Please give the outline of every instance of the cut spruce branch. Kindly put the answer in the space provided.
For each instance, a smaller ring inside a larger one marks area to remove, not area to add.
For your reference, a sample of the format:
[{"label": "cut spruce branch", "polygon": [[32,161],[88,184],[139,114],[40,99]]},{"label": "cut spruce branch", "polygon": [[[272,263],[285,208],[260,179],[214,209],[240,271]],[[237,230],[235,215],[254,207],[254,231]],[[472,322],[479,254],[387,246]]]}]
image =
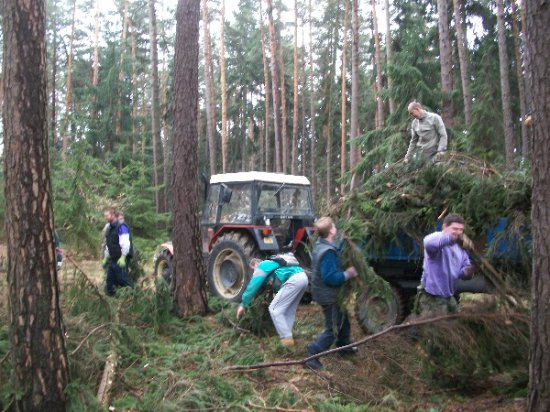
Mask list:
[{"label": "cut spruce branch", "polygon": [[110,398],[110,393],[115,375],[119,357],[118,349],[119,345],[119,335],[115,330],[119,323],[119,314],[122,304],[123,303],[119,303],[113,319],[110,336],[110,351],[107,357],[96,397],[101,404],[106,408],[109,406]]},{"label": "cut spruce branch", "polygon": [[90,337],[92,335],[99,330],[108,325],[109,324],[101,324],[90,331],[86,336],[79,344],[70,354],[73,355],[77,353],[78,351]]},{"label": "cut spruce branch", "polygon": [[529,316],[516,313],[501,314],[489,313],[479,313],[475,314],[465,313],[461,313],[434,317],[412,321],[402,324],[392,326],[382,331],[359,340],[350,344],[322,352],[302,359],[287,361],[270,362],[251,365],[238,365],[227,367],[226,370],[233,371],[244,371],[268,368],[271,367],[282,367],[298,365],[303,365],[308,361],[343,351],[350,348],[362,345],[379,338],[392,332],[407,329],[413,327],[436,323],[444,321],[460,319],[475,320],[492,320],[502,318],[508,319],[513,318],[521,320],[527,324],[529,321]]}]

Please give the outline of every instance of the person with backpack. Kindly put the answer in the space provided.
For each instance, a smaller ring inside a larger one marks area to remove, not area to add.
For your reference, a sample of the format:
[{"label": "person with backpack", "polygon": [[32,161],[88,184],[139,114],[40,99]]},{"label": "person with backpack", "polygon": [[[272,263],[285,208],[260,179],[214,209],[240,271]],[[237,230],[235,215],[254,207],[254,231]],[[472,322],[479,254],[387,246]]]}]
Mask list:
[{"label": "person with backpack", "polygon": [[274,325],[283,346],[288,347],[295,346],[292,332],[298,305],[308,284],[308,277],[292,253],[277,255],[267,260],[252,259],[250,265],[254,270],[253,275],[242,296],[242,300],[237,312],[237,318],[244,314],[247,308],[249,308],[255,296],[265,283],[271,282],[275,296],[269,307],[269,312]]},{"label": "person with backpack", "polygon": [[130,231],[126,223],[122,222],[117,218],[117,214],[113,208],[106,208],[104,211],[104,216],[109,225],[105,227],[105,247],[103,251],[103,259],[102,263],[107,272],[107,276],[105,292],[109,296],[115,296],[115,287],[129,287],[133,288],[134,284],[128,273],[128,263],[132,256],[132,245]]}]

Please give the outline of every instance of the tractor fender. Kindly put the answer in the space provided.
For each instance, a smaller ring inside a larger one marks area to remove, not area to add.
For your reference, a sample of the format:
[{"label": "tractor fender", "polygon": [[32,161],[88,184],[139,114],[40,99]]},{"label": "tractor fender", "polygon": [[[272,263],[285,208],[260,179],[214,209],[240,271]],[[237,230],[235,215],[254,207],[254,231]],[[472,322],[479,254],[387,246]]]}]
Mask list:
[{"label": "tractor fender", "polygon": [[308,240],[311,239],[317,229],[314,227],[302,227],[297,230],[296,233],[295,237],[292,244],[292,252],[295,252],[299,245],[303,242],[303,243],[307,243]]},{"label": "tractor fender", "polygon": [[[228,232],[238,232],[247,233],[255,242],[260,252],[274,252],[280,250],[277,240],[270,226],[242,225],[223,225],[213,236],[209,243],[208,249],[210,253],[217,239]],[[270,234],[264,234],[263,230],[269,230]]]}]

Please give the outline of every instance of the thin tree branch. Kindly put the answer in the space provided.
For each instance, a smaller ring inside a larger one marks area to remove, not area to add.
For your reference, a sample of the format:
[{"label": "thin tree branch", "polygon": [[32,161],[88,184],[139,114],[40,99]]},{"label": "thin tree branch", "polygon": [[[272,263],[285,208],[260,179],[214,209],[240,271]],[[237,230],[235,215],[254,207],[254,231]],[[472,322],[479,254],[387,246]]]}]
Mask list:
[{"label": "thin tree branch", "polygon": [[109,324],[102,324],[91,330],[88,334],[79,344],[70,354],[73,355],[77,352],[88,339],[91,335],[100,329],[108,325]]},{"label": "thin tree branch", "polygon": [[353,347],[362,345],[392,332],[412,327],[435,323],[448,320],[461,319],[494,319],[502,317],[513,317],[521,319],[525,322],[529,322],[529,317],[521,314],[495,314],[489,313],[471,314],[463,313],[461,314],[454,314],[441,316],[413,321],[398,325],[394,325],[382,331],[359,340],[350,344],[322,352],[302,359],[287,361],[272,362],[249,365],[237,365],[226,368],[227,370],[236,371],[244,371],[256,369],[262,369],[270,367],[277,367],[299,365],[304,364],[308,361],[339,352]]},{"label": "thin tree branch", "polygon": [[99,299],[107,305],[109,305],[109,303],[106,299],[100,292],[98,287],[92,282],[90,278],[77,262],[70,255],[66,255],[65,258],[71,262],[80,273],[83,277],[88,285],[93,289],[95,293],[99,298]]}]

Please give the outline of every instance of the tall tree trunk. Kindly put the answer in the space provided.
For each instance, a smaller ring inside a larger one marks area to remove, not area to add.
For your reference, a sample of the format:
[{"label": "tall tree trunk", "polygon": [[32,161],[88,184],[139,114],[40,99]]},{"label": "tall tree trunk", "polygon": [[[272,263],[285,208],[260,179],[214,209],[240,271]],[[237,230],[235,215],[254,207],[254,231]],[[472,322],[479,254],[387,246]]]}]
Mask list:
[{"label": "tall tree trunk", "polygon": [[[386,60],[387,66],[391,66],[393,63],[393,52],[391,30],[391,21],[390,4],[389,0],[385,0],[385,8],[386,30]],[[388,89],[392,92],[393,84],[393,79],[388,69],[386,74],[387,80]],[[390,96],[389,101],[389,113],[393,114],[395,110],[395,102],[394,98]]]},{"label": "tall tree trunk", "polygon": [[[271,147],[270,140],[270,120],[271,116],[270,103],[271,97],[270,93],[271,87],[269,81],[269,68],[266,53],[264,24],[262,8],[262,4],[263,0],[259,0],[259,19],[260,31],[262,54],[262,58],[264,74],[265,105],[265,125],[264,129],[265,135],[265,171],[272,171],[271,162],[271,155],[270,151]],[[263,151],[263,146],[261,150]]]},{"label": "tall tree trunk", "polygon": [[454,18],[457,42],[462,89],[464,109],[464,120],[466,125],[471,124],[472,98],[470,90],[469,69],[469,60],[466,35],[463,26],[463,13],[462,13],[460,0],[453,0]]},{"label": "tall tree trunk", "polygon": [[227,120],[227,94],[225,62],[225,40],[224,36],[225,16],[225,0],[222,0],[220,34],[220,70],[221,92],[221,108],[222,122],[221,129],[222,151],[222,168],[223,174],[227,172],[228,141]]},{"label": "tall tree trunk", "polygon": [[298,93],[299,75],[298,64],[299,66],[298,53],[298,1],[294,0],[294,37],[293,60],[293,123],[292,146],[292,152],[291,173],[295,176],[298,172],[297,162],[298,156],[298,146],[299,110],[299,97]]},{"label": "tall tree trunk", "polygon": [[312,14],[312,1],[309,0],[308,8],[309,14],[309,90],[310,95],[309,102],[310,113],[309,126],[310,150],[310,172],[312,191],[313,199],[314,203],[317,195],[316,153],[315,136],[315,105],[314,76],[313,53],[313,36],[312,23],[313,19]]},{"label": "tall tree trunk", "polygon": [[65,109],[63,131],[61,157],[63,161],[66,159],[66,155],[69,143],[69,117],[71,104],[72,80],[73,47],[74,40],[75,26],[76,0],[73,0],[72,20],[69,44],[69,49],[67,65],[66,84]]},{"label": "tall tree trunk", "polygon": [[213,64],[212,49],[209,26],[209,18],[207,4],[206,0],[202,0],[201,10],[202,12],[204,51],[204,55],[205,61],[204,65],[206,85],[205,97],[206,111],[206,129],[209,151],[210,174],[215,175],[217,170],[216,163],[217,154],[216,145],[216,120],[215,97],[215,93],[213,71]]},{"label": "tall tree trunk", "polygon": [[[118,78],[118,85],[117,102],[115,118],[115,135],[120,138],[122,130],[122,84],[124,73],[124,59],[126,51],[126,41],[128,29],[129,20],[128,15],[128,0],[124,0],[122,13],[123,13],[122,19],[123,23],[121,36],[120,53],[119,63]],[[99,9],[99,1],[97,1],[98,7]]]},{"label": "tall tree trunk", "polygon": [[[325,97],[326,101],[325,108],[325,116],[323,128],[323,136],[326,141],[326,199],[327,205],[331,205],[334,192],[333,187],[333,147],[334,145],[332,136],[333,128],[333,109],[332,104],[333,100],[332,96],[335,82],[336,61],[338,37],[338,28],[337,24],[334,24],[332,30],[330,41],[328,57],[330,61],[327,92]],[[339,21],[340,15],[336,16],[336,20]]]},{"label": "tall tree trunk", "polygon": [[[523,61],[520,50],[520,39],[518,23],[518,17],[516,11],[516,7],[515,0],[511,0],[512,23],[514,38],[514,46],[516,65],[516,72],[521,115],[524,116],[527,111],[525,92],[525,81],[523,73]],[[524,159],[528,159],[529,155],[528,150],[528,137],[527,126],[521,121],[522,156]]]},{"label": "tall tree trunk", "polygon": [[271,69],[272,91],[274,122],[275,152],[275,166],[276,172],[280,173],[282,172],[281,143],[280,139],[281,135],[280,112],[280,108],[281,104],[280,99],[278,70],[277,65],[277,44],[273,16],[273,4],[272,0],[267,0],[268,11],[269,29],[270,48],[271,56]]},{"label": "tall tree trunk", "polygon": [[381,94],[383,86],[382,73],[382,64],[380,44],[380,37],[378,29],[378,22],[376,8],[376,0],[372,0],[372,8],[373,30],[374,37],[375,43],[375,53],[374,57],[376,69],[376,92],[375,96],[377,109],[376,124],[376,128],[382,128],[384,124],[384,103]]},{"label": "tall tree trunk", "polygon": [[[527,24],[526,21],[526,14],[524,0],[520,0],[520,12],[522,27],[523,28],[522,33],[523,49],[528,50],[526,31]],[[531,156],[532,148],[532,128],[528,128],[526,135],[526,139],[522,141],[522,152],[526,158],[530,160]],[[532,99],[530,87],[525,87],[526,112],[522,114],[522,118],[527,115],[532,105]],[[524,80],[524,85],[527,86],[527,77]],[[525,66],[527,66],[526,61],[526,55],[524,58]]]},{"label": "tall tree trunk", "polygon": [[513,167],[513,153],[514,149],[513,132],[513,126],[511,102],[511,96],[509,80],[509,68],[508,55],[506,45],[506,32],[503,0],[496,0],[497,8],[497,18],[498,40],[501,95],[503,115],[505,147],[505,160],[507,169],[511,170]]},{"label": "tall tree trunk", "polygon": [[139,135],[138,118],[138,102],[139,98],[137,82],[137,48],[136,27],[133,25],[131,32],[131,45],[132,67],[132,155],[136,155],[138,152]]},{"label": "tall tree trunk", "polygon": [[198,150],[197,127],[198,87],[198,69],[200,0],[178,0],[176,19],[177,23],[176,34],[174,73],[174,159],[172,183],[173,205],[174,279],[174,297],[177,313],[183,317],[207,312],[207,299],[205,291],[205,275],[201,247],[198,205]]},{"label": "tall tree trunk", "polygon": [[528,88],[532,90],[534,142],[533,153],[533,191],[532,196],[533,264],[532,285],[529,394],[527,408],[528,412],[542,412],[550,410],[550,316],[548,316],[548,308],[550,300],[550,258],[548,240],[550,229],[550,193],[548,186],[550,175],[550,64],[550,50],[548,46],[550,37],[550,5],[548,1],[527,1],[526,6],[526,38],[527,50]]},{"label": "tall tree trunk", "polygon": [[[352,140],[358,137],[359,133],[358,102],[359,94],[358,61],[359,61],[358,56],[359,51],[358,47],[359,41],[358,1],[359,0],[352,0],[352,36],[351,59],[351,69],[352,73],[351,78],[351,113],[350,136]],[[352,177],[350,187],[350,191],[352,191],[359,185],[358,178],[354,170],[360,158],[360,148],[356,143],[352,143],[350,147],[350,171],[352,171]]]},{"label": "tall tree trunk", "polygon": [[344,0],[345,4],[342,49],[341,80],[341,137],[340,168],[341,187],[340,189],[342,196],[345,191],[345,184],[343,180],[343,177],[347,171],[347,93],[347,52],[349,23],[349,12],[350,0]]},{"label": "tall tree trunk", "polygon": [[160,168],[163,166],[163,154],[162,143],[160,133],[160,111],[159,88],[158,63],[157,38],[157,31],[155,5],[155,0],[148,0],[149,12],[149,32],[150,40],[152,96],[151,113],[151,125],[153,156],[153,183],[155,187],[155,205],[157,213],[164,212],[164,198],[163,175]]},{"label": "tall tree trunk", "polygon": [[452,98],[451,96],[453,87],[452,82],[453,81],[451,48],[447,6],[447,0],[437,0],[438,18],[439,40],[441,75],[441,83],[442,103],[441,112],[442,118],[447,127],[452,127],[454,124],[454,114]]},{"label": "tall tree trunk", "polygon": [[282,169],[283,173],[288,173],[288,147],[287,124],[286,95],[285,73],[284,52],[284,46],[282,40],[281,30],[280,26],[282,25],[280,15],[280,9],[278,12],[278,43],[277,45],[279,62],[278,64],[280,77],[281,111],[281,117],[282,151]]},{"label": "tall tree trunk", "polygon": [[[52,29],[53,33],[52,52],[52,58],[51,97],[51,135],[51,139],[53,150],[54,157],[57,153],[57,97],[56,93],[57,81],[57,63],[58,65],[57,56],[57,23],[58,19],[57,15],[58,11],[57,6],[57,0],[54,0],[53,5],[53,14]],[[3,98],[0,101],[2,103]]]},{"label": "tall tree trunk", "polygon": [[4,53],[3,57],[4,97],[3,123],[5,156],[4,167],[6,208],[8,304],[10,316],[9,338],[11,350],[13,394],[13,409],[17,411],[65,411],[67,400],[65,389],[69,381],[68,362],[63,332],[62,315],[59,303],[59,289],[56,266],[53,217],[47,131],[47,88],[45,23],[46,15],[44,1],[34,1],[4,0],[2,9]]},{"label": "tall tree trunk", "polygon": [[[300,141],[299,147],[301,148],[300,175],[307,175],[308,153],[308,145],[306,144],[307,120],[307,114],[308,106],[306,100],[306,93],[308,80],[306,63],[307,59],[306,53],[306,48],[304,44],[302,44],[301,51],[301,59],[302,63],[300,72],[302,92],[301,95],[301,116]],[[306,40],[305,34],[304,25],[302,25],[302,39]]]}]

